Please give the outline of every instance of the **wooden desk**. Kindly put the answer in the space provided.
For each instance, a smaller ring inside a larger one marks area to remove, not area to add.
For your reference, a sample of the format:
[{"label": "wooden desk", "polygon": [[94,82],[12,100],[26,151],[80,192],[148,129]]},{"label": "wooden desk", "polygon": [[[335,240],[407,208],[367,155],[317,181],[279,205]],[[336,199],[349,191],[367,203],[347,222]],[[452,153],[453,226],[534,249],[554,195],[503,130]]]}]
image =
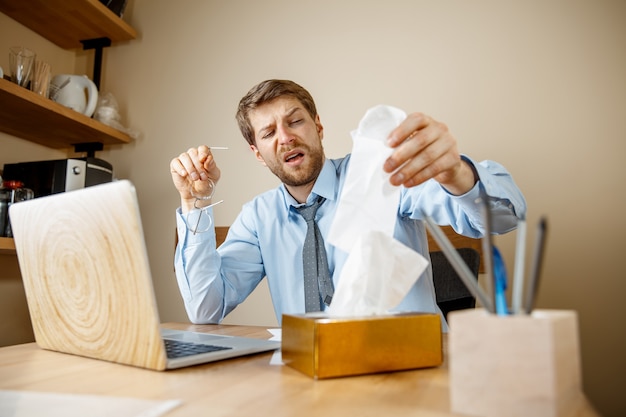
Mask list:
[{"label": "wooden desk", "polygon": [[[325,416],[405,416],[436,417],[451,416],[449,402],[447,365],[436,368],[316,381],[288,367],[268,364],[273,353],[265,353],[172,371],[158,372],[42,350],[32,343],[0,348],[0,390],[22,390],[61,393],[106,395],[156,400],[179,399],[184,403],[165,415],[170,416]],[[168,324],[164,327],[264,338],[271,337],[265,328],[248,326]],[[599,416],[589,404],[581,404],[580,410],[574,417]]]}]

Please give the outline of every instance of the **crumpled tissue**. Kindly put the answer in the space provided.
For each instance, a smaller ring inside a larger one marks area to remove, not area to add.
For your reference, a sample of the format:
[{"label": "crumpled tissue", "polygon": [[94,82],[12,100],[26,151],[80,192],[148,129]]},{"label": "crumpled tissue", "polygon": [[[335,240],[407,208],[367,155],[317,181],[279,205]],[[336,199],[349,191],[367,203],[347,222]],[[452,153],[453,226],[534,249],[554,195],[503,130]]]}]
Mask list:
[{"label": "crumpled tissue", "polygon": [[418,253],[385,233],[378,231],[371,231],[361,235],[350,253],[342,271],[332,302],[327,311],[329,316],[345,317],[387,314],[400,303],[428,265],[428,261]]},{"label": "crumpled tissue", "polygon": [[418,253],[393,238],[400,195],[400,187],[391,185],[389,181],[390,174],[384,172],[383,164],[392,152],[385,142],[389,133],[407,117],[405,112],[392,106],[380,105],[368,110],[356,130],[352,132],[353,146],[350,163],[335,216],[328,237],[328,242],[349,254],[341,273],[333,299],[327,313],[333,316],[355,316],[385,314],[398,305],[427,267],[428,261]]}]

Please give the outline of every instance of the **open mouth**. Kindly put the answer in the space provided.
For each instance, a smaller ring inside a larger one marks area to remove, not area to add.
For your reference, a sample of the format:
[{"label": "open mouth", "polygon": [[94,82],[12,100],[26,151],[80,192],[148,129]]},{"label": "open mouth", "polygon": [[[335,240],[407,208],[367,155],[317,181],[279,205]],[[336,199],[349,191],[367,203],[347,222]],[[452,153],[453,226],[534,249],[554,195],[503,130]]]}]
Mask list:
[{"label": "open mouth", "polygon": [[304,157],[304,153],[297,151],[293,152],[290,152],[285,155],[284,160],[286,163],[291,164],[299,163]]}]

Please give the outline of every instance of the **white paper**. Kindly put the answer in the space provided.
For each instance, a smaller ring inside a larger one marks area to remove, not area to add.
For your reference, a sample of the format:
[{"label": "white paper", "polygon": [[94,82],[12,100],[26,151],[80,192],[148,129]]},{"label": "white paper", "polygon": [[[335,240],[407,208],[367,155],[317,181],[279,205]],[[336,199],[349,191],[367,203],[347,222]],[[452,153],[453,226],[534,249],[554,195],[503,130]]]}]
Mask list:
[{"label": "white paper", "polygon": [[349,253],[353,245],[361,235],[373,231],[380,231],[393,236],[400,195],[400,187],[391,185],[389,181],[390,174],[384,172],[383,167],[384,162],[391,155],[392,150],[386,143],[388,134],[406,118],[406,112],[390,106],[380,105],[367,111],[356,130],[352,132],[353,144],[350,162],[337,209],[328,237],[329,243]]},{"label": "white paper", "polygon": [[104,416],[127,417],[160,417],[181,404],[181,400],[167,400],[161,401],[122,397],[90,395],[65,394],[23,391],[0,390],[0,417],[38,416],[55,417],[82,417],[86,416],[95,417]]},{"label": "white paper", "polygon": [[272,337],[268,340],[275,341],[282,341],[282,328],[275,328],[271,329],[267,329],[272,335]]},{"label": "white paper", "polygon": [[[283,365],[282,356],[282,350],[278,349],[274,351],[274,352],[270,360],[270,365]],[[267,329],[273,336],[268,340],[277,341],[282,341],[282,328],[277,328],[275,329]]]}]

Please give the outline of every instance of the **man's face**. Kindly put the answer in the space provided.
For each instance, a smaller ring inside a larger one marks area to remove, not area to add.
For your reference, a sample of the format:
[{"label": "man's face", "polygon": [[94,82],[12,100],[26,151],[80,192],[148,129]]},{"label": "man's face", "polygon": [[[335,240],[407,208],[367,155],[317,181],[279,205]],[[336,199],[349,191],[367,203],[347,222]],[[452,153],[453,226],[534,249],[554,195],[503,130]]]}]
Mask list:
[{"label": "man's face", "polygon": [[323,128],[317,115],[314,121],[297,99],[290,97],[279,97],[258,107],[248,115],[254,132],[256,145],[250,145],[257,159],[266,166],[288,187],[299,187],[306,186],[311,189],[323,166],[325,157],[321,141],[323,137]]}]

